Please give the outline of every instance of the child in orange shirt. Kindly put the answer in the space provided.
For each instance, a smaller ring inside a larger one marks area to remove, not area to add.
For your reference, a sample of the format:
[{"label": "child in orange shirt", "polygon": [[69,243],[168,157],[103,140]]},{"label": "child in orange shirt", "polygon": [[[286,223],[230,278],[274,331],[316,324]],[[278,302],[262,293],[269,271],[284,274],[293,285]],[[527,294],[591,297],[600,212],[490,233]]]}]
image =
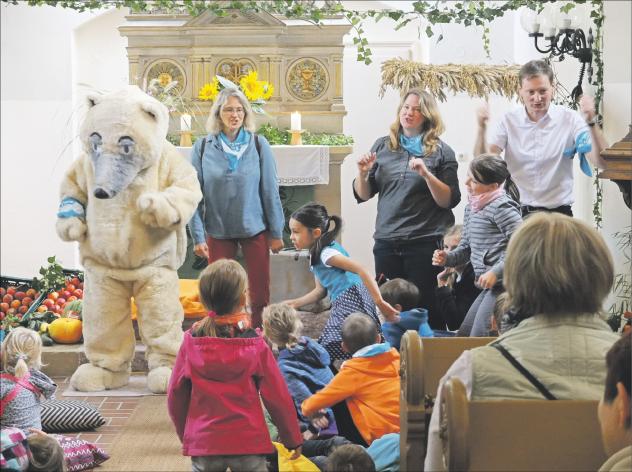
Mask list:
[{"label": "child in orange shirt", "polygon": [[347,317],[342,326],[342,349],[353,356],[343,363],[339,372],[324,388],[304,401],[302,405],[302,413],[306,416],[318,416],[324,408],[333,407],[340,434],[352,441],[355,439],[346,435],[338,416],[335,405],[345,400],[352,420],[365,445],[369,445],[375,440],[386,434],[399,432],[400,357],[397,351],[387,343],[380,343],[380,337],[376,325],[369,316],[361,313],[353,313]]}]

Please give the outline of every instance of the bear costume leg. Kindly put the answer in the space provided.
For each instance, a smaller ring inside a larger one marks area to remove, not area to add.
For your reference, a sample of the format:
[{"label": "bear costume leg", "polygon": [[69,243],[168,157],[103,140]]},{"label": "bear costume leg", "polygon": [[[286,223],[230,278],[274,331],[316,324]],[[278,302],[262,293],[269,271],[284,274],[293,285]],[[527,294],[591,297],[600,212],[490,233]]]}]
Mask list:
[{"label": "bear costume leg", "polygon": [[157,393],[166,393],[172,368],[183,338],[182,324],[184,317],[183,309],[179,299],[179,285],[177,272],[166,268],[152,267],[144,269],[149,272],[145,279],[134,284],[134,297],[138,310],[138,322],[141,338],[146,347],[146,357],[148,362],[149,370],[147,385],[150,391]]},{"label": "bear costume leg", "polygon": [[135,336],[130,318],[131,314],[130,300],[131,294],[131,283],[115,277],[118,271],[111,269],[89,267],[85,266],[84,299],[82,312],[83,320],[83,332],[85,353],[90,363],[81,365],[73,375],[70,382],[75,389],[81,391],[98,391],[118,388],[127,384],[129,379],[130,365],[135,350]]}]

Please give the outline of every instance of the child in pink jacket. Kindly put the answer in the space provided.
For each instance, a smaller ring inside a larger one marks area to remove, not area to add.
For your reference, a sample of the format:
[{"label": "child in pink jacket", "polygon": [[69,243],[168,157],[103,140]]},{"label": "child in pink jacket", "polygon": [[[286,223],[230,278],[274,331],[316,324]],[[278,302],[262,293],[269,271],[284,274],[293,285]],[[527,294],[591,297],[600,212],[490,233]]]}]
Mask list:
[{"label": "child in pink jacket", "polygon": [[250,315],[242,310],[246,304],[247,276],[243,268],[233,260],[222,259],[208,266],[200,277],[200,298],[209,312],[208,316],[186,333],[172,372],[168,393],[168,410],[183,446],[183,454],[192,457],[193,471],[224,469],[266,471],[265,455],[275,451],[266,426],[260,396],[278,429],[281,442],[290,450],[294,451],[292,458],[300,457],[302,439],[292,399],[271,351],[263,339],[251,328]]}]

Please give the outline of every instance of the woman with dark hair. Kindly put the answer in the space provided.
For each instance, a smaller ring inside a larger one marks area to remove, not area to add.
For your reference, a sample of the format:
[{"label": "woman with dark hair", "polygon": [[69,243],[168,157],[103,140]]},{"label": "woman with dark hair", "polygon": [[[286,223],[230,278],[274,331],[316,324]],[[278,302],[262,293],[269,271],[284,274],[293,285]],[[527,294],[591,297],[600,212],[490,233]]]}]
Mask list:
[{"label": "woman with dark hair", "polygon": [[458,331],[458,336],[488,336],[496,297],[502,292],[502,280],[505,251],[510,237],[522,222],[519,203],[519,191],[511,179],[506,163],[498,155],[485,154],[474,158],[470,165],[465,183],[468,190],[469,202],[465,209],[463,232],[459,245],[453,251],[436,250],[433,256],[433,264],[440,266],[455,267],[471,261],[477,285],[482,291],[471,305]]},{"label": "woman with dark hair", "polygon": [[446,229],[454,224],[454,216],[451,210],[460,202],[460,194],[457,173],[458,165],[452,149],[438,138],[445,129],[434,98],[425,91],[413,89],[404,94],[398,107],[396,121],[390,126],[390,134],[378,139],[369,152],[358,160],[358,174],[353,183],[354,194],[359,204],[378,194],[377,216],[374,236],[375,244],[373,249],[376,275],[387,279],[402,278],[413,282],[420,290],[420,306],[428,309],[431,328],[444,329],[446,324],[435,311],[435,294],[436,276],[441,270],[431,264],[433,251],[441,246],[442,236]]},{"label": "woman with dark hair", "polygon": [[261,327],[261,312],[270,300],[270,250],[277,254],[283,247],[282,232],[284,224],[284,217],[279,194],[275,162],[270,145],[265,138],[254,134],[255,127],[252,110],[249,102],[242,92],[236,89],[224,89],[218,95],[211,109],[207,124],[208,136],[195,142],[192,152],[192,163],[197,172],[203,197],[190,223],[195,245],[195,254],[208,259],[210,263],[223,258],[234,259],[240,245],[247,268],[253,327]]},{"label": "woman with dark hair", "polygon": [[319,341],[329,353],[332,361],[348,359],[352,356],[341,347],[342,335],[342,326],[345,320],[351,313],[358,312],[369,315],[375,322],[381,334],[380,323],[376,310],[376,305],[387,320],[398,320],[398,312],[382,298],[376,282],[361,265],[351,259],[346,251],[335,239],[339,233],[342,225],[342,219],[335,215],[328,215],[326,208],[322,205],[315,203],[308,203],[294,212],[290,219],[291,240],[297,249],[308,249],[310,253],[310,269],[315,275],[315,288],[304,296],[283,302],[295,308],[314,303],[328,295],[332,302],[331,313]]}]

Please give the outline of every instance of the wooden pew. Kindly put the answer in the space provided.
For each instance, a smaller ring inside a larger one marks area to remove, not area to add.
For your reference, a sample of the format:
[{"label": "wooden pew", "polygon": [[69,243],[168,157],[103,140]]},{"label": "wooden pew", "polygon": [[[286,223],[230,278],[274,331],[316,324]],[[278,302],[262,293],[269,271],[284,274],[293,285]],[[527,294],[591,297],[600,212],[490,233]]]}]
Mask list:
[{"label": "wooden pew", "polygon": [[455,360],[460,356],[463,351],[488,344],[496,338],[484,337],[421,338],[416,331],[406,331],[402,337],[400,349],[401,361],[400,372],[401,381],[400,400],[400,470],[409,471],[423,470],[423,463],[425,456],[427,440],[427,422],[432,411],[432,399],[436,394],[440,380]]},{"label": "wooden pew", "polygon": [[440,406],[444,457],[448,471],[596,471],[606,459],[602,444],[597,414],[598,401],[572,400],[467,400],[465,387],[459,378],[451,378],[444,384]]}]

